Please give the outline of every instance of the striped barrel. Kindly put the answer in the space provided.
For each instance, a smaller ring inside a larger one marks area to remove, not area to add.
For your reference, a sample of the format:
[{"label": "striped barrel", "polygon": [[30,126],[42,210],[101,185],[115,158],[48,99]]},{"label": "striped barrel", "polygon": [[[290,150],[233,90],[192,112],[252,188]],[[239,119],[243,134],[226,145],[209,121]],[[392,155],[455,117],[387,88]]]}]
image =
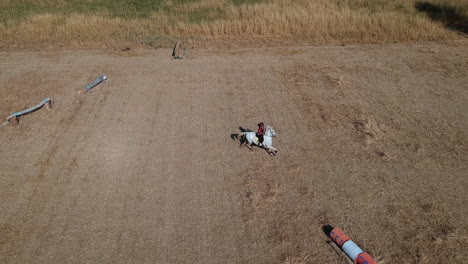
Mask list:
[{"label": "striped barrel", "polygon": [[377,264],[368,253],[363,251],[359,246],[355,243],[339,228],[335,228],[329,225],[324,225],[322,228],[326,235],[330,237],[346,254],[347,256],[357,264]]}]

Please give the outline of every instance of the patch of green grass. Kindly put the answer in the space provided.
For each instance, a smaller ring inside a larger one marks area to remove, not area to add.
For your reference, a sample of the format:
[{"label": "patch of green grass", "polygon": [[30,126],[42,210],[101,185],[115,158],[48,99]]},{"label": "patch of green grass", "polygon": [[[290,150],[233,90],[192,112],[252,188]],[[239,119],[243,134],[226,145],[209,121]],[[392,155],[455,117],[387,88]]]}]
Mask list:
[{"label": "patch of green grass", "polygon": [[189,24],[190,23],[194,23],[195,24],[203,22],[215,21],[214,20],[223,18],[225,14],[225,11],[221,9],[217,8],[203,8],[205,9],[201,9],[191,12],[187,15]]},{"label": "patch of green grass", "polygon": [[[213,21],[224,18],[226,13],[225,9],[219,8],[205,8],[199,9],[186,13],[182,13],[176,14],[170,10],[166,11],[169,13],[174,13],[174,15],[186,20],[188,22],[192,24],[198,24],[204,22],[208,22]],[[243,4],[250,5],[248,4],[253,4],[262,2],[264,0],[230,0],[234,6],[239,6]],[[187,3],[194,2],[189,0],[177,0],[173,2],[180,6]]]},{"label": "patch of green grass", "polygon": [[[193,0],[174,0],[169,3],[163,0],[69,0],[65,1],[61,0],[14,0],[0,6],[0,22],[4,23],[8,22],[16,22],[21,20],[25,17],[31,15],[47,13],[68,15],[73,13],[82,14],[101,14],[106,16],[130,19],[138,18],[143,19],[150,17],[152,13],[160,11],[176,17],[182,18],[190,23],[199,23],[205,21],[212,21],[223,17],[225,12],[221,8],[211,9],[207,8],[181,14],[174,11],[175,7],[194,2]],[[263,0],[232,0],[232,3],[237,6],[243,4],[251,4],[260,2]]]},{"label": "patch of green grass", "polygon": [[[30,15],[49,13],[52,14],[68,15],[73,13],[89,15],[99,14],[111,17],[115,17],[129,19],[144,19],[150,17],[153,12],[162,12],[172,16],[174,18],[180,18],[190,23],[198,23],[206,21],[212,21],[218,19],[223,18],[225,11],[219,8],[213,9],[208,8],[186,13],[178,13],[174,10],[176,6],[181,6],[202,0],[173,0],[169,2],[165,0],[19,0],[5,1],[4,3],[0,0],[0,23],[13,22],[18,22]],[[264,2],[266,0],[230,0],[231,4],[235,6],[248,5]]]},{"label": "patch of green grass", "polygon": [[254,4],[262,2],[262,0],[232,0],[232,2],[235,6],[239,6],[244,4],[248,5],[250,4]]},{"label": "patch of green grass", "polygon": [[338,7],[345,9],[358,10],[362,10],[370,14],[382,12],[387,12],[391,10],[396,11],[407,11],[405,10],[411,8],[411,5],[405,6],[401,4],[401,3],[397,1],[377,0],[364,0],[360,1],[348,0],[336,0],[335,3]]},{"label": "patch of green grass", "polygon": [[58,0],[15,0],[2,5],[0,9],[0,21],[4,22],[9,21],[16,21],[20,20],[26,16],[31,15],[44,13],[61,14],[69,14],[73,13],[86,14],[105,14],[112,17],[129,18],[148,18],[152,12],[161,10],[164,6],[164,0],[70,0],[66,1]]}]

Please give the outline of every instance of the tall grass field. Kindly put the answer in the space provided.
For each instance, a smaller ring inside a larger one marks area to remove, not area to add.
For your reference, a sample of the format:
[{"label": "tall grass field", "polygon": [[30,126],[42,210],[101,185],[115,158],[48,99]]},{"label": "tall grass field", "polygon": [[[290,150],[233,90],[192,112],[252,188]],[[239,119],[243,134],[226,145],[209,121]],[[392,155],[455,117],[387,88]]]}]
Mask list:
[{"label": "tall grass field", "polygon": [[95,47],[128,44],[148,46],[164,46],[176,39],[182,39],[200,43],[232,42],[239,41],[286,40],[299,43],[325,44],[340,43],[372,43],[441,40],[464,38],[468,32],[468,0],[430,0],[426,1],[406,0],[217,0],[26,0],[0,0],[0,48],[63,47]]}]

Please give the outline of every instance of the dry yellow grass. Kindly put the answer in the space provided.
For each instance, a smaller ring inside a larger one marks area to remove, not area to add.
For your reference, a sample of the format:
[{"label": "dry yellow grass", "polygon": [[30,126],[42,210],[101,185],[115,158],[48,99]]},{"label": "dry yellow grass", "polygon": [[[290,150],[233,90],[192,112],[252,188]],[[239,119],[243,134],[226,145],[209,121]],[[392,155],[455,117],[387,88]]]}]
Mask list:
[{"label": "dry yellow grass", "polygon": [[[56,12],[51,8],[50,13],[46,7],[57,1],[39,1],[35,4],[42,7],[41,11],[33,12],[15,20],[15,15],[4,16],[3,21],[0,25],[0,48],[62,46],[81,46],[120,45],[125,43],[154,46],[164,46],[177,37],[189,40],[212,41],[258,39],[276,39],[305,40],[309,43],[323,44],[328,43],[364,43],[459,39],[462,34],[445,26],[444,22],[430,17],[427,13],[417,9],[418,1],[410,0],[385,1],[375,0],[343,1],[311,0],[289,0],[239,1],[245,3],[238,5],[236,1],[222,0],[176,1],[159,1],[160,8],[152,10],[147,17],[130,16],[124,17],[112,14],[123,10],[114,10],[104,13],[99,11],[87,12]],[[468,5],[461,0],[439,1],[423,2],[438,7],[444,3],[461,14],[462,23],[466,23]],[[6,14],[13,1],[0,0],[1,11]]]}]

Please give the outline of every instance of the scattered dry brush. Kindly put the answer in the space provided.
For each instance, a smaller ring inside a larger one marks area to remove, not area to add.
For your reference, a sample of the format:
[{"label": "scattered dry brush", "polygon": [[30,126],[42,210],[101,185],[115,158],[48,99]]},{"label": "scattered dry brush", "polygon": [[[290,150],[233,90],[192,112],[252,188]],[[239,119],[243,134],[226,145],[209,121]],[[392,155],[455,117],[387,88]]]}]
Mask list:
[{"label": "scattered dry brush", "polygon": [[176,38],[184,38],[193,42],[202,43],[232,42],[236,40],[254,43],[259,40],[263,43],[267,40],[286,40],[297,43],[329,44],[338,43],[365,43],[440,40],[455,39],[466,33],[468,12],[468,6],[464,0],[443,1],[439,0],[424,1],[408,0],[387,1],[377,0],[313,0],[200,0],[196,1],[172,0],[138,1],[134,0],[118,1],[101,0],[87,1],[82,0],[68,1],[54,0],[22,1],[0,0],[0,48],[57,47],[94,47],[131,44],[149,46],[167,46]]}]

